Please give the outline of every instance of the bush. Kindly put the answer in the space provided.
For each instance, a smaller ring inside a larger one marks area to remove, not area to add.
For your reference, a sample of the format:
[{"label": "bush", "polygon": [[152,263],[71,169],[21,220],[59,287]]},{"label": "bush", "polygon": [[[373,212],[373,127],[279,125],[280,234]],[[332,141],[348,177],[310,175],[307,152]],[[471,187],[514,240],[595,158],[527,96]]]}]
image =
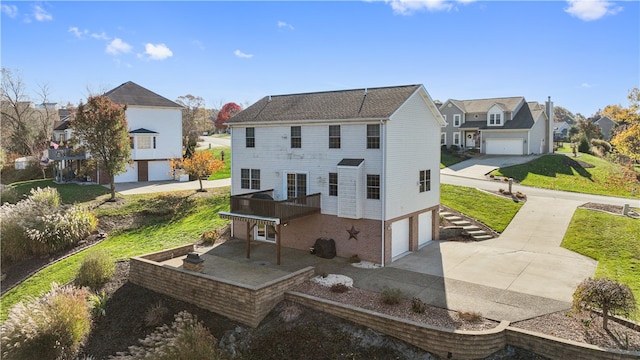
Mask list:
[{"label": "bush", "polygon": [[19,196],[18,192],[12,187],[5,187],[0,193],[0,200],[2,204],[6,203],[13,204],[17,203],[20,197]]},{"label": "bush", "polygon": [[483,318],[482,314],[478,312],[468,311],[459,311],[458,314],[459,318],[463,320],[468,322],[475,323],[482,322]]},{"label": "bush", "polygon": [[402,299],[402,294],[401,290],[396,288],[397,289],[385,289],[381,292],[380,296],[380,300],[385,304],[390,305],[395,305],[399,304]]},{"label": "bush", "polygon": [[202,323],[198,322],[196,318],[186,311],[182,311],[175,316],[175,320],[170,327],[166,325],[160,327],[144,339],[140,340],[140,346],[129,346],[129,354],[121,354],[111,357],[111,359],[155,359],[166,360],[211,359],[213,360],[222,359],[216,348],[217,341]]},{"label": "bush", "polygon": [[97,250],[88,253],[83,260],[74,281],[77,286],[85,286],[94,290],[98,289],[107,282],[110,277],[115,273],[115,263],[113,258],[104,250]]},{"label": "bush", "polygon": [[615,281],[611,279],[605,278],[594,279],[588,278],[578,285],[573,295],[573,308],[577,311],[596,309],[601,310],[603,315],[603,328],[608,330],[608,320],[609,314],[620,314],[628,316],[637,310],[633,293],[627,285]]},{"label": "bush", "polygon": [[605,154],[610,152],[612,148],[611,145],[611,144],[604,140],[598,139],[593,139],[592,138],[591,143],[592,146],[601,148],[602,152]]},{"label": "bush", "polygon": [[411,301],[411,305],[412,311],[416,312],[415,313],[423,314],[427,311],[426,310],[427,305],[420,299],[416,297],[413,297]]},{"label": "bush", "polygon": [[60,287],[54,283],[51,290],[40,299],[33,299],[25,303],[19,303],[10,310],[7,319],[2,327],[2,359],[70,359],[76,354],[83,340],[89,332],[91,327],[91,312],[87,297],[88,293],[86,288],[78,288],[71,286]]},{"label": "bush", "polygon": [[59,212],[45,215],[40,217],[32,224],[32,228],[26,230],[31,246],[32,253],[36,255],[48,255],[73,246],[86,237],[97,227],[97,220],[93,214],[79,207],[74,207],[63,213]]},{"label": "bush", "polygon": [[146,326],[157,326],[163,323],[165,317],[169,311],[167,307],[160,302],[159,302],[154,305],[150,307],[147,311],[145,315],[145,322]]},{"label": "bush", "polygon": [[587,153],[587,155],[590,151],[590,145],[588,140],[586,136],[582,136],[579,141],[578,148],[578,152],[585,153]]},{"label": "bush", "polygon": [[107,303],[110,297],[104,290],[99,293],[89,295],[89,302],[92,308],[92,313],[94,317],[101,317],[106,315],[106,309]]}]

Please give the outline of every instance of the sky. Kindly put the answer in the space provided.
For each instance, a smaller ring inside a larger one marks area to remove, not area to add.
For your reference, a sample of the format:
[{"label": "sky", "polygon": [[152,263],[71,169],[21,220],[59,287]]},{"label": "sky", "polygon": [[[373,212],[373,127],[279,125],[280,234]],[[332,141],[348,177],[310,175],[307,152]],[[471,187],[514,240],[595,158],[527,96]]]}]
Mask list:
[{"label": "sky", "polygon": [[38,86],[48,86],[50,102],[78,104],[92,94],[102,93],[130,80],[173,101],[186,94],[203,97],[207,108],[220,108],[224,103],[235,102],[245,107],[265,96],[299,93],[414,84],[423,84],[434,100],[465,99],[522,96],[528,101],[544,102],[550,95],[555,104],[588,117],[609,104],[629,105],[626,96],[631,88],[640,86],[640,1],[571,0],[567,1],[492,1],[391,0],[387,1],[234,1],[143,1],[1,2],[1,66],[21,77],[32,100],[37,100]]}]

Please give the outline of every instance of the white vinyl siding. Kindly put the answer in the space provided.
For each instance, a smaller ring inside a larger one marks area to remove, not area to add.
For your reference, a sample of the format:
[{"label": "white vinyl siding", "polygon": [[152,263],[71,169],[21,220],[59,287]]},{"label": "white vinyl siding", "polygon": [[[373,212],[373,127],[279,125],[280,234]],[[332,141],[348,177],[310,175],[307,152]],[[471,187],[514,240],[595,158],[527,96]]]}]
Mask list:
[{"label": "white vinyl siding", "polygon": [[358,219],[362,218],[363,214],[363,192],[367,190],[363,185],[363,170],[364,164],[360,164],[359,166],[338,166],[338,198],[337,215],[340,217]]}]

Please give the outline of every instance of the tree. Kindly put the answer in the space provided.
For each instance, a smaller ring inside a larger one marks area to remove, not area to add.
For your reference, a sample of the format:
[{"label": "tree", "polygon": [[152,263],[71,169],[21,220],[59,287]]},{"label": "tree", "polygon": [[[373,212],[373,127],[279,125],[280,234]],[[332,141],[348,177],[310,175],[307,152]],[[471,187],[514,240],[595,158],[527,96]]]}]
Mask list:
[{"label": "tree", "polygon": [[28,155],[37,160],[44,179],[46,166],[40,163],[43,153],[49,147],[49,143],[53,130],[53,126],[58,117],[57,112],[48,101],[49,89],[47,85],[40,85],[38,92],[40,100],[37,108],[26,93],[26,87],[21,77],[8,69],[2,68],[2,81],[0,89],[2,125],[2,135],[0,139],[4,148],[13,153]]},{"label": "tree", "polygon": [[107,96],[92,96],[87,99],[87,104],[80,103],[77,109],[75,118],[71,122],[71,127],[78,139],[86,148],[91,155],[90,161],[98,168],[105,171],[109,177],[111,196],[110,200],[115,201],[115,176],[124,172],[131,156],[131,149],[125,112],[127,108],[126,105],[120,105],[113,103]]},{"label": "tree", "polygon": [[554,109],[554,121],[557,122],[566,122],[569,124],[573,124],[575,120],[575,116],[572,112],[561,106],[554,106],[553,111]]},{"label": "tree", "polygon": [[598,309],[602,311],[603,317],[603,328],[608,330],[608,318],[610,314],[622,314],[627,316],[636,310],[636,305],[634,296],[630,288],[626,285],[607,278],[600,278],[596,279],[588,278],[578,285],[573,295],[573,308],[579,311],[587,309]]},{"label": "tree", "polygon": [[197,140],[200,134],[207,129],[207,112],[205,108],[205,102],[202,97],[189,94],[177,98],[176,102],[183,106],[182,115],[182,139],[183,147],[187,153],[187,157],[190,157],[193,153],[197,144]]},{"label": "tree", "polygon": [[606,106],[602,112],[603,116],[606,116],[620,125],[629,125],[640,122],[640,89],[636,87],[630,90],[627,96],[629,103],[628,107],[624,107],[619,104]]},{"label": "tree", "polygon": [[579,134],[585,136],[589,140],[596,138],[601,138],[601,130],[593,121],[589,120],[584,120],[580,119],[577,121],[577,125],[579,132]]},{"label": "tree", "polygon": [[241,111],[243,110],[238,104],[231,102],[223,105],[218,114],[216,118],[216,128],[223,131],[226,130],[227,126],[225,124],[229,119]]},{"label": "tree", "polygon": [[199,191],[203,192],[207,190],[203,189],[202,179],[211,175],[212,174],[224,169],[225,165],[223,161],[214,158],[213,154],[208,151],[199,151],[194,153],[191,158],[185,158],[182,160],[171,160],[171,170],[183,169],[187,174],[198,178],[200,187]]},{"label": "tree", "polygon": [[625,129],[620,131],[616,133],[615,137],[611,140],[611,144],[615,146],[615,148],[619,153],[629,157],[633,161],[640,161],[640,121],[634,124],[629,126],[625,126]]}]

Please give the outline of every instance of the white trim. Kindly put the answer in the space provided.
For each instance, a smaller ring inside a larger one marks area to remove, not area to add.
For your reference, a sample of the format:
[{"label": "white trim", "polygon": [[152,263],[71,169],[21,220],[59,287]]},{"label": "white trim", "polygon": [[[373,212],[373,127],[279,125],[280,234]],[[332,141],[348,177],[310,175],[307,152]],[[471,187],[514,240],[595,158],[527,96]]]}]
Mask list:
[{"label": "white trim", "polygon": [[[453,126],[457,128],[461,126],[462,122],[462,118],[461,114],[453,114]],[[457,121],[457,126],[456,123],[456,119]]]},{"label": "white trim", "polygon": [[460,146],[460,132],[457,132],[453,133],[453,145],[454,145]]},{"label": "white trim", "polygon": [[440,135],[440,146],[447,145],[446,138],[446,134],[447,136],[446,132],[441,132]]},{"label": "white trim", "polygon": [[305,174],[306,178],[306,187],[305,191],[308,196],[310,192],[310,180],[309,171],[300,171],[286,170],[282,172],[283,174],[282,178],[283,184],[282,193],[285,200],[288,196],[288,192],[287,175],[290,174]]}]

